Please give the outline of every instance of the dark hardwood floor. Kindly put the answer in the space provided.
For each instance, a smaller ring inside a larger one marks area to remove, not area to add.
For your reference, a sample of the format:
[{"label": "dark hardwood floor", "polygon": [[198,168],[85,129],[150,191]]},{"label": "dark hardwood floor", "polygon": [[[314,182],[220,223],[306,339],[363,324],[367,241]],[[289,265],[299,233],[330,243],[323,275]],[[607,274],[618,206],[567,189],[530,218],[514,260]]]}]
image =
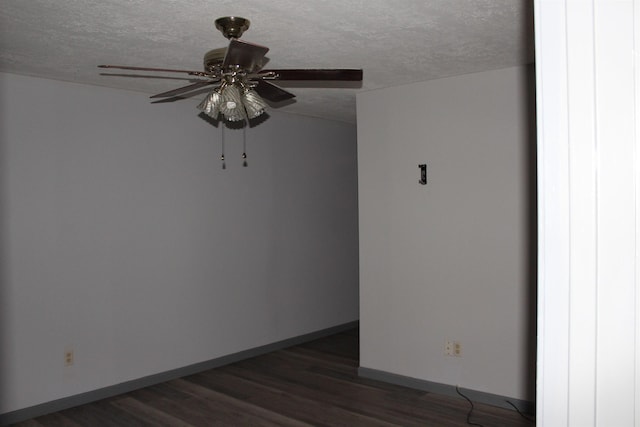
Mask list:
[{"label": "dark hardwood floor", "polygon": [[[464,399],[433,394],[358,377],[358,337],[356,329],[204,372],[26,421],[15,425],[21,427],[60,426],[321,426],[465,426],[470,405]],[[534,425],[513,411],[476,403],[470,422],[488,427]]]}]

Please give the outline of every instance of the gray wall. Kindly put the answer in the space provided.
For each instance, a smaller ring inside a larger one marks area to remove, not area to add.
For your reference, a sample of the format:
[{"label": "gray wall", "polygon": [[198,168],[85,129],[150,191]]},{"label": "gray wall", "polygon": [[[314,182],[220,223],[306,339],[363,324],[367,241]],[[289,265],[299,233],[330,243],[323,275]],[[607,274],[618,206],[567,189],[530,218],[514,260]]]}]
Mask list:
[{"label": "gray wall", "polygon": [[[533,321],[535,278],[535,239],[531,224],[535,224],[535,162],[530,85],[532,74],[528,68],[510,68],[366,92],[358,95],[358,139],[360,258],[361,367],[520,399],[533,400],[535,361]],[[462,357],[444,356],[445,340],[459,341],[462,346]],[[418,185],[419,163],[428,164],[428,186]]]},{"label": "gray wall", "polygon": [[[227,170],[220,169],[220,130],[199,117],[193,101],[152,105],[146,95],[0,73],[1,126],[0,163],[1,248],[0,329],[0,414],[180,367],[358,319],[358,284],[356,126],[273,112],[267,121],[247,132],[249,168],[241,168],[242,131],[226,131]],[[68,346],[75,350],[75,365],[64,368],[62,355]]]}]

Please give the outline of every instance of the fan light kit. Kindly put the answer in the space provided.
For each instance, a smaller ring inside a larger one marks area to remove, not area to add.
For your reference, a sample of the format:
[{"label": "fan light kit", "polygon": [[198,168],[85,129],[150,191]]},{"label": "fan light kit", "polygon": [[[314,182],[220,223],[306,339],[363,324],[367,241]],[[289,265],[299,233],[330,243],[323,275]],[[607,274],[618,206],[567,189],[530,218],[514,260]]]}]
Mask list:
[{"label": "fan light kit", "polygon": [[270,82],[279,80],[286,81],[362,81],[362,69],[282,69],[262,70],[267,61],[265,56],[269,48],[246,42],[238,39],[250,27],[250,20],[239,17],[223,17],[215,20],[215,26],[230,41],[228,47],[211,50],[204,55],[204,71],[196,71],[99,64],[99,68],[111,68],[135,71],[146,71],[176,73],[181,73],[199,78],[189,85],[151,96],[151,98],[164,98],[169,100],[180,95],[185,98],[192,92],[208,86],[218,85],[203,100],[198,106],[205,114],[217,120],[220,114],[223,119],[232,122],[248,121],[263,114],[268,105],[266,101],[277,103],[294,98],[295,95]]}]

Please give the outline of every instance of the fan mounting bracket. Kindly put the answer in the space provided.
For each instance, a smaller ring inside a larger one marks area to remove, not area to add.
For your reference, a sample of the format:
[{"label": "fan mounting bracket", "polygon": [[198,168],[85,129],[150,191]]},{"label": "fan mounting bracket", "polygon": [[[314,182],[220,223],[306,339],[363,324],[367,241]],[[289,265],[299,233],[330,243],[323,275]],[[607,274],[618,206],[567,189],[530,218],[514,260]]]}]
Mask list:
[{"label": "fan mounting bracket", "polygon": [[245,31],[249,29],[250,23],[248,19],[240,17],[230,16],[228,17],[223,17],[216,19],[215,24],[216,28],[221,31],[224,36],[228,39],[235,39],[240,38]]}]

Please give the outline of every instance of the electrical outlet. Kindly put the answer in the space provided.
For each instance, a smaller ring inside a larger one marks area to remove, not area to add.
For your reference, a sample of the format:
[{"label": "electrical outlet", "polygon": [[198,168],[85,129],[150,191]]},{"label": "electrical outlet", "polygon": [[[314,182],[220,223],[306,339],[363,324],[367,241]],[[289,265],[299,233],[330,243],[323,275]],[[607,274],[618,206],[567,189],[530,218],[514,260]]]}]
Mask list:
[{"label": "electrical outlet", "polygon": [[453,344],[453,355],[457,357],[461,357],[462,355],[462,351],[460,342],[455,341]]},{"label": "electrical outlet", "polygon": [[453,341],[446,340],[445,343],[444,351],[445,355],[449,356],[453,356],[454,348]]},{"label": "electrical outlet", "polygon": [[74,363],[74,352],[72,348],[66,348],[64,354],[64,366],[67,367],[72,366]]},{"label": "electrical outlet", "polygon": [[445,343],[444,351],[445,355],[450,356],[461,357],[462,355],[462,350],[461,343],[457,341],[446,340]]}]

